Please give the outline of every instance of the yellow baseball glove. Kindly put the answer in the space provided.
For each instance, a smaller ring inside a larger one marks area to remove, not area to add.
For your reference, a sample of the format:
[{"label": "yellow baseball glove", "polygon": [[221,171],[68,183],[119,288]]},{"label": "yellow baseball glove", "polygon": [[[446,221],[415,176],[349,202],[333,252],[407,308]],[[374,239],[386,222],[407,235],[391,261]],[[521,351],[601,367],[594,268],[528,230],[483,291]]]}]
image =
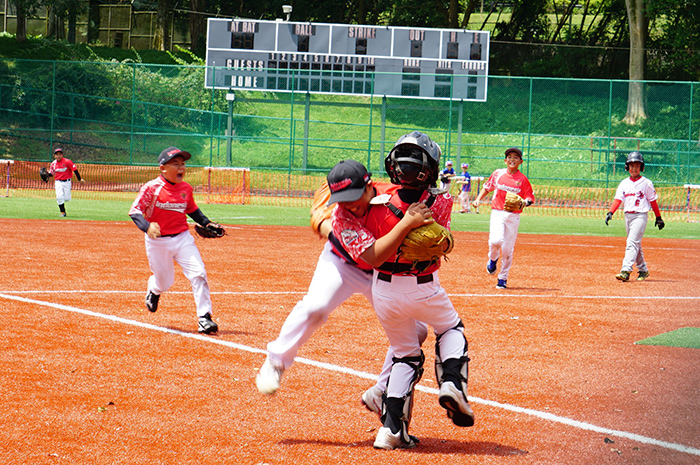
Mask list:
[{"label": "yellow baseball glove", "polygon": [[398,251],[398,257],[412,262],[431,261],[436,261],[451,252],[454,246],[454,239],[452,233],[446,228],[435,222],[430,224],[421,226],[410,231],[404,239]]},{"label": "yellow baseball glove", "polygon": [[310,213],[311,213],[310,224],[315,233],[321,237],[320,229],[321,223],[327,219],[330,219],[333,210],[335,206],[335,204],[329,206],[327,204],[330,198],[331,193],[327,183],[324,181],[320,188],[315,192]]},{"label": "yellow baseball glove", "polygon": [[509,212],[518,211],[522,210],[526,204],[523,198],[516,194],[511,192],[507,192],[504,204],[504,210]]}]

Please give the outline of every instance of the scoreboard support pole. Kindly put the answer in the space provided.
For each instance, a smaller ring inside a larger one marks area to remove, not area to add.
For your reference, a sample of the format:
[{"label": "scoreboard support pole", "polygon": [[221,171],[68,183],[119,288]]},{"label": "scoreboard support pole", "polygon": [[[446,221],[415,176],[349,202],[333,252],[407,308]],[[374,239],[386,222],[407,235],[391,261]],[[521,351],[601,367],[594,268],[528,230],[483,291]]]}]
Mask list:
[{"label": "scoreboard support pole", "polygon": [[307,166],[308,156],[309,134],[310,110],[310,93],[306,91],[305,98],[305,107],[304,134],[303,157],[303,170],[306,170]]},{"label": "scoreboard support pole", "polygon": [[226,94],[226,99],[228,102],[228,109],[227,132],[226,131],[227,139],[227,149],[226,153],[227,159],[227,166],[232,166],[232,149],[233,127],[233,106],[235,98],[235,93],[232,91]]}]

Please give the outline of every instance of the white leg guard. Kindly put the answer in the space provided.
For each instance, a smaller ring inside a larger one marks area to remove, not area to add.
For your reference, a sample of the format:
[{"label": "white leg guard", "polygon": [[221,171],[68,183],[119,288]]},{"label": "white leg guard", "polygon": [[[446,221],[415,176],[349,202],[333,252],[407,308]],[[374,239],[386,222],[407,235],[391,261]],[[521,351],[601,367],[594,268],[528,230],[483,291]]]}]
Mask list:
[{"label": "white leg guard", "polygon": [[[408,433],[413,407],[415,385],[420,381],[424,371],[423,367],[425,359],[422,350],[420,355],[413,357],[393,358],[394,367],[400,363],[408,365],[414,372],[409,385],[409,390],[402,398],[396,397],[387,397],[386,392],[383,396],[382,411],[381,420],[385,428],[387,428],[394,434],[400,433],[402,443],[402,447],[413,447],[415,442]],[[391,376],[395,374],[391,372],[389,383],[391,383]]]},{"label": "white leg guard", "polygon": [[[458,426],[468,427],[474,425],[474,415],[467,399],[468,371],[468,343],[462,332],[463,326],[461,320],[458,326],[436,337],[436,352],[435,369],[437,381],[440,388],[439,401],[441,406],[447,410],[448,417]],[[463,356],[442,360],[440,348],[440,342],[444,335],[457,330],[464,339],[464,345]]]}]

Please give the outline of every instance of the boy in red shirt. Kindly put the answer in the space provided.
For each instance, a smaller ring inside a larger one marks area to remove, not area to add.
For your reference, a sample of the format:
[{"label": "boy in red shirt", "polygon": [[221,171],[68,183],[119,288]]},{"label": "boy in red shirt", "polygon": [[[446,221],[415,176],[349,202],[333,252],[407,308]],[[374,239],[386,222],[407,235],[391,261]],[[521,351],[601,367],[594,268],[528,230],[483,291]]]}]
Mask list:
[{"label": "boy in red shirt", "polygon": [[49,171],[49,175],[54,177],[55,183],[56,200],[59,208],[61,217],[66,217],[65,202],[71,201],[72,177],[74,172],[79,182],[85,182],[78,171],[77,167],[70,159],[64,158],[62,149],[57,147],[54,151],[54,161],[50,164]]},{"label": "boy in red shirt", "polygon": [[373,266],[372,293],[375,310],[389,340],[394,354],[393,363],[382,405],[382,424],[374,443],[376,449],[415,448],[417,440],[408,433],[412,412],[414,390],[422,375],[425,358],[416,329],[417,324],[430,324],[436,334],[436,375],[440,389],[438,400],[456,426],[468,427],[474,425],[474,414],[467,400],[468,344],[464,334],[464,325],[438,279],[439,259],[416,263],[401,259],[398,249],[409,230],[435,221],[449,230],[453,200],[449,193],[434,188],[437,180],[441,151],[438,145],[425,134],[415,131],[400,138],[385,160],[385,169],[395,187],[376,197],[367,194],[353,201],[341,201],[333,213],[333,232],[353,259],[360,259]]},{"label": "boy in red shirt", "polygon": [[531,184],[525,175],[518,170],[523,161],[521,150],[515,147],[505,150],[505,160],[506,168],[497,169],[491,175],[482,190],[471,205],[477,209],[483,197],[489,192],[495,191],[491,203],[492,211],[490,219],[489,250],[488,255],[487,272],[493,275],[496,271],[498,258],[502,258],[501,270],[498,275],[497,289],[506,289],[508,276],[512,263],[514,249],[519,227],[521,209],[512,212],[504,211],[504,204],[507,192],[513,192],[523,198],[527,207],[534,202],[534,196]]},{"label": "boy in red shirt", "polygon": [[146,297],[146,307],[151,312],[157,311],[160,295],[171,287],[174,281],[174,261],[180,264],[185,275],[191,283],[199,321],[198,332],[208,334],[218,332],[218,326],[212,319],[212,307],[206,271],[199,251],[189,230],[186,215],[202,226],[212,223],[202,212],[194,201],[192,186],[184,181],[186,167],[185,162],[191,158],[191,154],[175,147],[169,147],[161,152],[158,159],[161,172],[159,177],[145,184],[141,189],[128,214],[137,226],[145,233],[145,247],[152,274],[148,281],[148,289]]}]

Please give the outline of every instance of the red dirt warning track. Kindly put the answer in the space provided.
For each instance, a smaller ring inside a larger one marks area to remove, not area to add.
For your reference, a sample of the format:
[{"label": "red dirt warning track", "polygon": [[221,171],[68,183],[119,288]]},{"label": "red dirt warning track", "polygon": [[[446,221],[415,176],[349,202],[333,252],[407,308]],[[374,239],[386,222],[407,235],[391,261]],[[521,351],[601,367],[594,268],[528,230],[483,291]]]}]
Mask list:
[{"label": "red dirt warning track", "polygon": [[[411,432],[422,440],[416,449],[385,452],[371,448],[380,422],[358,403],[361,393],[374,382],[364,377],[379,373],[388,342],[367,301],[356,295],[338,309],[298,354],[303,359],[285,373],[281,390],[272,398],[258,394],[253,381],[267,342],[275,338],[287,314],[306,291],[322,244],[306,227],[228,226],[229,236],[219,240],[196,239],[207,266],[215,313],[221,331],[215,336],[198,336],[190,286],[178,268],[174,287],[161,298],[158,313],[147,313],[142,302],[149,273],[141,233],[130,223],[0,220],[3,247],[0,298],[3,331],[0,340],[0,463],[7,464],[501,464],[700,464],[700,350],[640,345],[633,342],[683,327],[700,327],[700,288],[694,271],[700,261],[700,241],[645,239],[643,245],[652,276],[645,282],[619,283],[614,278],[622,259],[625,238],[519,235],[508,291],[495,290],[495,278],[485,272],[487,234],[456,232],[456,248],[440,271],[441,281],[463,319],[470,344],[470,395],[477,418],[474,428],[457,428],[447,418],[434,393],[434,336],[425,341],[426,371],[418,391]],[[328,363],[310,366],[305,360]]]}]

